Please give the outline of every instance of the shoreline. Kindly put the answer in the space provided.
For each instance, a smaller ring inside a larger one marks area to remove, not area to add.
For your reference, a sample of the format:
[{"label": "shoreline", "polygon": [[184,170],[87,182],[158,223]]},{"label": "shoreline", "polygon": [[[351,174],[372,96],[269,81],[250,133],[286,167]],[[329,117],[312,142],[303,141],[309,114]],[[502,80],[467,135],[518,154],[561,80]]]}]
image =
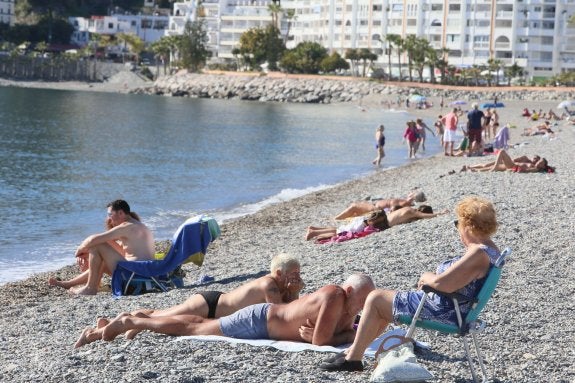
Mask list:
[{"label": "shoreline", "polygon": [[[423,190],[434,210],[453,209],[456,202],[467,194],[479,194],[492,200],[496,206],[500,228],[493,240],[502,248],[509,246],[513,249],[496,292],[481,317],[488,322],[488,330],[478,336],[490,376],[500,382],[541,381],[566,382],[575,380],[575,356],[571,351],[575,336],[572,330],[575,320],[568,314],[573,306],[570,298],[575,291],[575,273],[569,255],[575,244],[572,200],[575,196],[575,170],[572,166],[572,148],[575,143],[575,127],[560,123],[557,139],[518,136],[520,129],[528,124],[519,116],[522,105],[551,107],[556,101],[530,102],[517,101],[500,110],[502,123],[516,121],[520,123],[518,130],[512,130],[512,143],[523,143],[512,151],[514,155],[543,155],[558,171],[553,174],[478,173],[446,174],[465,165],[488,161],[490,157],[472,158],[449,158],[439,155],[373,174],[267,207],[253,214],[234,219],[222,225],[222,237],[209,246],[203,271],[217,280],[207,285],[197,285],[198,267],[188,265],[184,288],[164,293],[114,299],[106,291],[92,297],[72,297],[64,290],[47,287],[46,277],[56,273],[40,273],[24,280],[0,286],[0,298],[5,308],[0,314],[0,380],[17,382],[32,381],[49,382],[57,380],[97,382],[144,381],[180,382],[184,381],[225,382],[242,381],[253,383],[264,381],[308,382],[341,380],[364,383],[373,369],[373,361],[366,358],[367,368],[363,373],[325,373],[316,368],[326,354],[310,352],[291,354],[271,349],[221,343],[181,342],[169,336],[143,333],[132,341],[96,342],[76,350],[72,347],[84,327],[93,325],[96,317],[109,316],[142,307],[163,308],[181,302],[194,292],[206,289],[228,291],[268,268],[270,258],[282,250],[299,255],[302,261],[302,277],[306,283],[305,294],[329,283],[340,283],[351,272],[365,272],[371,275],[379,288],[408,289],[422,272],[431,270],[443,259],[461,254],[462,249],[452,225],[453,214],[400,226],[359,239],[338,244],[319,245],[302,240],[308,225],[334,225],[332,218],[349,203],[369,195],[400,197],[416,187]],[[438,381],[471,381],[459,338],[438,337],[434,332],[418,330],[417,339],[431,344],[432,350],[418,354],[418,361],[434,374]],[[62,277],[78,272],[73,265],[58,271]],[[436,116],[438,109],[421,111],[429,116]]]}]

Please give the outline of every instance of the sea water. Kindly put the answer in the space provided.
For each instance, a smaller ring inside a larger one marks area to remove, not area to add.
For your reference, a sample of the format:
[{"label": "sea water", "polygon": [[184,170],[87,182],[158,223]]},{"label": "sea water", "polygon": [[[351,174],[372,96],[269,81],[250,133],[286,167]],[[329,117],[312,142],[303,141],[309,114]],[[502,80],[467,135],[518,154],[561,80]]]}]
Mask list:
[{"label": "sea water", "polygon": [[[406,121],[415,117],[406,112],[350,105],[311,105],[250,102],[15,88],[0,88],[0,284],[24,278],[35,272],[54,270],[74,262],[74,250],[86,236],[103,231],[107,203],[115,199],[125,199],[153,231],[156,239],[168,239],[180,224],[189,217],[201,213],[211,214],[220,222],[256,211],[267,205],[287,200],[377,171],[371,163],[376,154],[374,138],[376,127],[381,123],[385,124],[386,146],[382,168],[399,166],[409,161],[402,137]],[[428,135],[426,156],[440,151],[438,140]]]}]

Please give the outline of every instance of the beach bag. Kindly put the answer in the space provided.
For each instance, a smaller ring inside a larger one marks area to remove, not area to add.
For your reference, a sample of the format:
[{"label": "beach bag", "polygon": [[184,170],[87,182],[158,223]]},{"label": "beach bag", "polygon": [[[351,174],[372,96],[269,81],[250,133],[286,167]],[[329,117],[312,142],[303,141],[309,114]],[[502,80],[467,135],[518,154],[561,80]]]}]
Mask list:
[{"label": "beach bag", "polygon": [[[379,347],[375,356],[376,362],[376,366],[370,377],[370,382],[423,382],[429,380],[433,380],[434,376],[423,366],[418,364],[413,350],[413,343],[412,339],[397,335],[391,335],[384,340]],[[389,347],[385,344],[392,339],[399,339],[400,343],[395,343]]]}]

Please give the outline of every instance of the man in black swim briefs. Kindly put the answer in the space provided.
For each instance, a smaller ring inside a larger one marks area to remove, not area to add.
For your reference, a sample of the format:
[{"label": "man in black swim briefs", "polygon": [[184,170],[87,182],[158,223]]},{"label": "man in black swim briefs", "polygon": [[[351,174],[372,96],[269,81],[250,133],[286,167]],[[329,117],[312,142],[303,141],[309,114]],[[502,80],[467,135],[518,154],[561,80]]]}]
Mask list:
[{"label": "man in black swim briefs", "polygon": [[[272,259],[269,274],[242,285],[226,293],[215,291],[207,291],[194,294],[181,304],[163,310],[141,309],[131,313],[139,317],[153,317],[183,315],[194,315],[206,318],[218,318],[229,315],[247,306],[259,303],[288,303],[298,298],[304,284],[300,276],[300,264],[297,258],[288,254],[279,254]],[[135,330],[127,333],[126,337],[131,340],[139,331]],[[104,324],[108,322],[100,320],[99,323]]]},{"label": "man in black swim briefs", "polygon": [[121,334],[131,331],[149,330],[158,333],[176,336],[195,335],[221,335],[244,339],[268,339],[306,342],[316,345],[340,345],[354,341],[355,333],[353,327],[356,316],[363,307],[368,294],[376,288],[370,277],[364,274],[353,274],[341,285],[327,285],[314,292],[287,304],[262,303],[248,306],[228,316],[217,319],[208,319],[194,315],[181,315],[150,317],[141,317],[127,313],[121,314],[101,328],[84,330],[75,347],[79,347],[100,339],[111,341]]}]

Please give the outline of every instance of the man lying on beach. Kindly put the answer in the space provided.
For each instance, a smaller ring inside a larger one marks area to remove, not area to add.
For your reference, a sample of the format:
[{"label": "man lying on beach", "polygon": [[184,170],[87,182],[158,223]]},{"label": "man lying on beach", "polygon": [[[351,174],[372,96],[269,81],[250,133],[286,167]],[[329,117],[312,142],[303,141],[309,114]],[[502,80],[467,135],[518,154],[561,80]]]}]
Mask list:
[{"label": "man lying on beach", "polygon": [[154,259],[154,241],[152,232],[140,220],[139,216],[135,213],[130,211],[130,207],[125,200],[116,200],[107,205],[108,210],[106,223],[107,231],[103,233],[92,235],[86,238],[77,249],[75,254],[78,266],[83,273],[67,281],[62,281],[52,277],[48,280],[49,285],[65,288],[76,294],[83,295],[95,295],[98,290],[102,276],[106,273],[111,275],[120,261],[138,261]]},{"label": "man lying on beach", "polygon": [[[432,207],[427,205],[422,205],[417,208],[396,206],[392,207],[392,211],[386,215],[386,221],[384,226],[380,224],[377,228],[380,230],[385,230],[391,227],[416,221],[422,219],[427,219],[436,217],[447,213],[450,211],[446,210],[434,214]],[[346,229],[347,225],[339,228],[333,227],[319,227],[309,226],[307,230],[305,239],[308,240],[315,239],[320,241],[331,238],[336,235],[343,233]],[[354,220],[349,224],[353,226],[357,222]],[[369,224],[368,220],[365,224]],[[384,214],[386,212],[380,211]]]},{"label": "man lying on beach", "polygon": [[362,308],[368,294],[376,288],[370,277],[364,274],[353,274],[341,285],[327,285],[312,293],[287,304],[264,303],[248,306],[230,315],[215,319],[209,319],[194,315],[178,315],[157,317],[137,316],[124,312],[101,328],[88,328],[83,331],[75,347],[79,347],[97,340],[111,341],[121,334],[131,330],[148,330],[158,333],[176,336],[199,335],[216,335],[244,339],[267,339],[305,342],[317,345],[339,345],[352,342],[355,335],[353,325],[356,316]]},{"label": "man lying on beach", "polygon": [[354,202],[342,212],[335,217],[335,220],[342,220],[353,217],[363,216],[377,210],[381,210],[390,209],[395,206],[406,207],[413,206],[415,202],[423,202],[427,201],[423,192],[410,192],[406,199],[395,198],[389,199],[381,199],[373,201],[360,201]]},{"label": "man lying on beach", "polygon": [[[271,262],[269,274],[256,279],[225,293],[218,291],[205,291],[192,295],[183,303],[163,310],[143,309],[131,313],[135,316],[160,317],[168,317],[178,315],[195,315],[207,318],[218,318],[229,315],[247,306],[259,303],[289,303],[297,299],[304,285],[300,275],[300,263],[297,258],[288,254],[283,253],[274,257]],[[135,337],[139,331],[133,330],[125,334],[128,339]],[[108,322],[100,320],[100,326]]]}]

